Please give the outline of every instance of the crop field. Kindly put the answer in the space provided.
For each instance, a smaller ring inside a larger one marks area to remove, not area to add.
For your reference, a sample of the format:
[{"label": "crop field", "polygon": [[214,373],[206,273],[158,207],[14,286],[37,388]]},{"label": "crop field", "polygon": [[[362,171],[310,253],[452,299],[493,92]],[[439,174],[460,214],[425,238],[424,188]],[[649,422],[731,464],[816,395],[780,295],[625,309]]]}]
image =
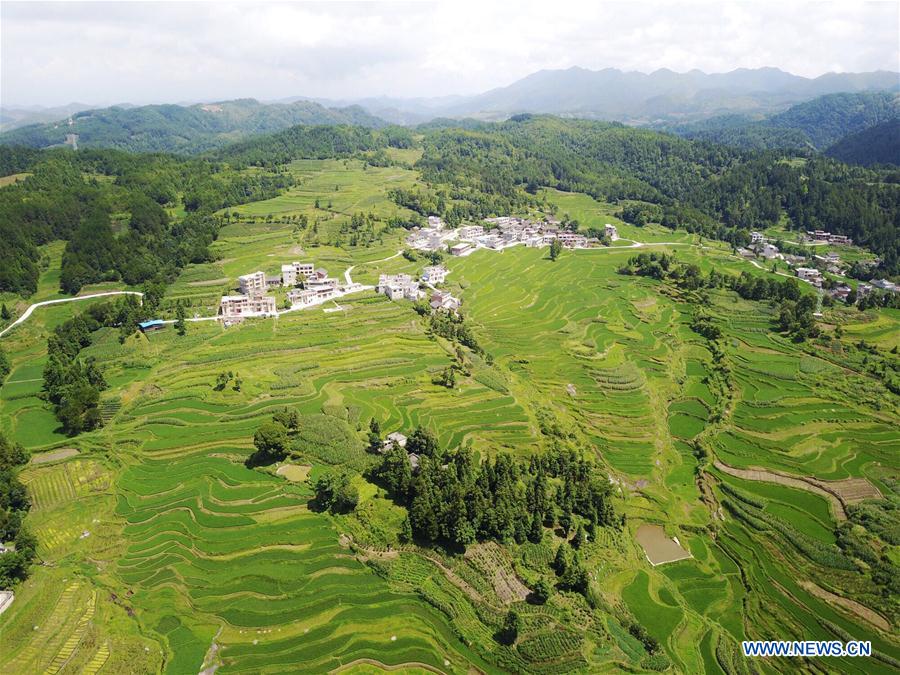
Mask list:
[{"label": "crop field", "polygon": [[[874,627],[826,594],[833,593],[882,613],[884,607],[836,548],[836,516],[823,496],[784,485],[738,478],[713,468],[712,460],[821,480],[860,479],[890,495],[898,447],[896,402],[834,352],[818,353],[772,332],[773,308],[723,290],[709,291],[708,310],[722,329],[721,356],[690,327],[692,308],[649,278],[616,273],[639,250],[622,246],[565,252],[553,263],[546,250],[520,247],[446,259],[447,284],[486,354],[471,353],[452,390],[432,381],[457,358],[454,345],[431,333],[410,304],[365,291],[340,298],[341,312],[318,307],[224,329],[218,322],[191,322],[183,338],[170,329],[119,341],[118,330],[100,329],[82,355],[96,358],[110,386],[103,394],[104,427],[76,438],[65,438],[41,392],[47,335],[88,303],[44,308],[2,341],[14,367],[0,394],[0,429],[33,451],[75,448],[80,452],[21,470],[34,505],[26,520],[37,536],[43,562],[0,621],[0,671],[113,673],[142,672],[192,673],[214,667],[221,673],[332,672],[568,672],[649,671],[657,661],[629,628],[641,624],[676,672],[722,672],[723,655],[745,638],[871,639],[883,660],[826,660],[815,666],[848,672],[887,672],[900,653],[895,634]],[[479,459],[505,452],[526,458],[559,445],[577,448],[604,469],[623,528],[601,528],[580,552],[590,577],[592,604],[573,592],[557,592],[543,605],[528,595],[547,570],[563,537],[548,530],[542,542],[480,543],[461,555],[397,542],[404,511],[361,475],[377,461],[363,449],[373,417],[384,434],[426,426],[448,449],[469,444]],[[387,199],[387,190],[418,184],[412,169],[327,160],[292,163],[297,184],[278,198],[237,207],[214,246],[217,261],[187,267],[168,289],[163,314],[185,300],[190,314],[209,315],[240,274],[261,269],[271,275],[292,260],[311,260],[339,278],[350,267],[354,281],[372,285],[380,273],[418,273],[427,262],[399,256],[405,231],[385,228],[386,217],[410,215]],[[618,221],[615,207],[579,194],[541,191],[546,198],[585,227],[616,223],[621,235],[709,269],[765,275],[717,244],[700,249],[693,235]],[[297,410],[303,422],[300,449],[284,471],[246,468],[256,428],[284,406]],[[311,483],[329,467],[350,468],[362,497],[355,514],[333,515],[315,511]],[[887,311],[848,317],[844,334],[885,346],[897,344],[899,314]],[[652,567],[634,536],[640,527],[653,525],[692,556]],[[341,227],[360,211],[376,215],[375,240],[351,247]],[[510,608],[522,618],[516,645],[500,646],[495,633]],[[725,401],[717,357],[728,362],[729,398]],[[57,249],[39,291],[51,293]],[[241,382],[216,389],[217,375],[231,371]],[[788,663],[757,663],[761,673],[780,672]],[[812,578],[826,592],[815,594],[803,583]]]}]

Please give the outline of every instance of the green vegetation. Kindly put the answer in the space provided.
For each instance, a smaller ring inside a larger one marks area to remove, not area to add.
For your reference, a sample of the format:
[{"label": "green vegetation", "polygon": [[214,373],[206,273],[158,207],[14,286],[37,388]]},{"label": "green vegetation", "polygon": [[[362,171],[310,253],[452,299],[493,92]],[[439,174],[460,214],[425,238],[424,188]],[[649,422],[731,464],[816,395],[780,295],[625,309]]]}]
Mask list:
[{"label": "green vegetation", "polygon": [[[667,128],[687,138],[704,140],[749,149],[782,149],[805,155],[812,150],[826,151],[829,155],[850,163],[891,163],[890,160],[858,161],[854,158],[843,157],[835,152],[845,138],[885,123],[895,123],[900,113],[894,94],[887,91],[828,94],[793,106],[787,110],[760,121],[754,121],[739,115],[727,115],[689,124]],[[893,155],[896,164],[897,153]],[[856,157],[862,159],[864,154]]]},{"label": "green vegetation", "polygon": [[[872,639],[878,659],[822,659],[809,667],[853,673],[890,672],[898,646],[896,472],[898,310],[887,307],[814,306],[813,289],[751,265],[704,231],[737,241],[769,199],[779,214],[804,212],[793,181],[804,182],[834,208],[844,189],[882,226],[891,210],[875,206],[889,187],[860,188],[856,182],[872,175],[820,161],[796,167],[608,124],[522,118],[498,125],[422,130],[420,160],[392,130],[302,128],[228,149],[234,164],[203,163],[202,180],[250,180],[246,203],[211,199],[195,212],[182,197],[194,168],[162,209],[108,209],[114,242],[149,223],[171,233],[198,217],[215,226],[204,252],[142,282],[143,301],[86,301],[43,307],[1,339],[10,369],[0,389],[0,425],[15,466],[2,483],[7,494],[26,495],[31,507],[3,505],[4,523],[23,523],[22,547],[48,564],[4,572],[17,597],[3,615],[1,669],[38,673],[60,666],[75,672],[278,672],[289,666],[312,672],[384,666],[450,672],[605,672],[609,671],[748,672],[737,645],[741,639]],[[430,258],[402,254],[406,232],[433,208],[449,222],[488,214],[557,215],[564,227],[600,232],[607,221],[647,247],[634,251],[625,242],[565,252],[552,262],[545,249],[520,247],[445,258],[448,290],[462,299],[461,314],[449,314],[363,290],[331,304],[230,326],[187,318],[210,315],[239,274],[303,259],[368,286],[382,273],[419,273]],[[74,163],[79,182],[116,198],[122,177],[84,178],[87,159],[176,168],[194,160],[79,152],[75,159],[23,153],[25,163]],[[33,241],[37,297],[53,298],[69,262],[62,233]],[[642,524],[656,525],[692,557],[652,567],[633,535]],[[754,469],[827,484],[847,502],[795,485],[733,476]],[[136,321],[152,315],[179,323],[147,334],[134,331]],[[741,193],[708,209],[706,190]],[[253,177],[268,177],[279,187],[256,191]],[[12,317],[28,303],[7,292]],[[784,671],[793,664],[774,660],[761,668]],[[761,177],[785,179],[780,193]],[[395,431],[408,434],[405,448],[394,444]]]},{"label": "green vegetation", "polygon": [[191,153],[205,151],[232,143],[237,139],[255,134],[274,132],[295,125],[345,124],[378,127],[386,125],[384,121],[370,115],[357,106],[332,110],[310,101],[301,101],[289,104],[263,104],[251,98],[210,104],[199,104],[191,106],[167,105],[151,105],[126,108],[113,107],[79,112],[71,116],[72,125],[55,123],[30,125],[0,135],[0,143],[37,148],[62,145],[68,134],[77,134],[79,148],[113,148],[137,152],[174,152]]}]

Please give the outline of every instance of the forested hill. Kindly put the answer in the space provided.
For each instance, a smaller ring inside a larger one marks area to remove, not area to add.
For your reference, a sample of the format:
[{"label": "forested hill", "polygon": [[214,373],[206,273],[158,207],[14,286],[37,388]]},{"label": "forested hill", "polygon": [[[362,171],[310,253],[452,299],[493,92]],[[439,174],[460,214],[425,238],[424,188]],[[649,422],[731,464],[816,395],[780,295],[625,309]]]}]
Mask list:
[{"label": "forested hill", "polygon": [[[415,140],[411,131],[402,127],[387,127],[376,130],[354,126],[297,126],[273,134],[263,135],[233,144],[212,154],[216,158],[236,166],[257,166],[274,167],[299,158],[317,159],[349,157],[359,153],[368,152],[378,154],[378,160],[385,163],[389,161],[382,151],[388,147],[406,148],[414,146]],[[368,159],[372,161],[374,157],[370,155]]]},{"label": "forested hill", "polygon": [[417,165],[430,183],[449,186],[453,200],[423,195],[404,195],[406,205],[415,209],[417,202],[435,210],[442,203],[450,221],[494,206],[497,202],[509,203],[542,186],[587,193],[602,201],[641,200],[648,205],[628,205],[622,213],[633,222],[656,221],[670,227],[685,228],[742,244],[749,240],[749,231],[777,224],[784,215],[797,230],[824,229],[848,235],[883,256],[885,271],[896,275],[900,258],[900,190],[895,172],[875,172],[816,156],[804,162],[786,162],[782,153],[745,151],[614,124],[526,115],[475,130],[444,129],[425,135],[424,153]]},{"label": "forested hill", "polygon": [[826,151],[827,155],[844,162],[866,166],[877,164],[889,164],[900,167],[900,119],[893,119],[844,138]]},{"label": "forested hill", "polygon": [[29,125],[0,135],[0,143],[40,148],[64,144],[68,134],[78,134],[78,146],[82,148],[97,147],[117,148],[137,152],[163,152],[196,153],[224,146],[249,136],[277,131],[297,125],[328,125],[343,124],[377,128],[388,124],[357,106],[338,109],[327,108],[308,100],[289,104],[264,104],[250,98],[218,103],[188,106],[170,105],[151,105],[125,109],[116,107],[81,112],[71,116],[72,124],[65,120],[50,124]]},{"label": "forested hill", "polygon": [[[40,265],[40,245],[59,239],[66,241],[60,286],[64,292],[77,293],[84,284],[118,280],[130,285],[169,280],[184,264],[209,260],[208,245],[216,238],[219,222],[214,212],[227,206],[272,197],[292,181],[287,174],[261,172],[241,173],[216,163],[198,159],[187,160],[168,155],[135,155],[113,150],[53,150],[32,152],[0,147],[0,165],[8,172],[29,172],[26,179],[0,189],[0,289],[28,295],[36,291]],[[171,216],[180,206],[187,214],[181,218]]]},{"label": "forested hill", "polygon": [[[30,172],[28,179],[0,190],[0,289],[28,294],[36,289],[40,245],[58,238],[66,240],[61,287],[75,293],[83,284],[117,279],[132,284],[170,276],[187,262],[204,260],[218,226],[215,212],[227,206],[272,196],[292,181],[279,166],[298,158],[356,157],[374,165],[391,164],[391,149],[420,145],[423,153],[416,164],[426,184],[420,188],[392,191],[393,200],[423,215],[441,214],[450,224],[524,209],[543,186],[588,194],[599,200],[622,204],[622,217],[638,225],[649,221],[702,233],[740,245],[748,242],[749,232],[786,220],[795,230],[824,229],[849,236],[880,255],[885,274],[897,274],[900,257],[900,188],[898,172],[850,166],[820,155],[794,162],[782,152],[743,150],[613,123],[522,115],[501,123],[484,123],[465,129],[440,126],[411,131],[401,127],[300,126],[239,142],[200,158],[189,159],[163,154],[139,155],[110,150],[43,150],[0,147],[2,173]],[[188,216],[172,219],[181,206]]]},{"label": "forested hill", "polygon": [[896,92],[871,92],[830,94],[794,106],[783,112],[762,120],[755,120],[739,115],[720,116],[691,124],[663,127],[668,130],[690,139],[705,140],[737,147],[757,149],[785,148],[812,151],[822,151],[847,136],[892,120],[900,119],[900,101]]},{"label": "forested hill", "polygon": [[299,127],[235,144],[215,154],[216,158],[236,166],[254,165],[272,168],[293,159],[354,156],[376,163],[389,161],[384,148],[422,143],[423,155],[416,165],[431,189],[393,191],[395,200],[422,215],[440,214],[450,223],[522,209],[541,186],[586,193],[602,201],[634,200],[647,203],[628,205],[623,214],[634,222],[656,221],[671,227],[685,228],[742,245],[749,240],[749,231],[773,226],[786,216],[797,230],[824,229],[847,235],[882,256],[885,272],[895,274],[900,256],[900,190],[896,172],[874,172],[816,155],[803,162],[787,162],[784,152],[745,150],[612,123],[524,114],[500,123],[469,124],[466,130],[445,125],[424,125],[415,137],[407,129],[394,127],[377,130],[342,127]]}]

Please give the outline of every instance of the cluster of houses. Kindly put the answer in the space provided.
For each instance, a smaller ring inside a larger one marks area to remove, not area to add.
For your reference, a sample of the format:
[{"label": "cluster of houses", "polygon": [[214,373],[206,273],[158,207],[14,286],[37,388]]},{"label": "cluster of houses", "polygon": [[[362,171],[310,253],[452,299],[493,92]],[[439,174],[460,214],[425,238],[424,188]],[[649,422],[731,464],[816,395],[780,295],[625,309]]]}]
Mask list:
[{"label": "cluster of houses", "polygon": [[[282,286],[289,288],[287,296],[292,308],[316,304],[332,298],[339,292],[338,280],[329,277],[327,271],[321,268],[316,269],[312,263],[294,262],[283,266],[281,276],[271,277],[260,271],[240,276],[238,280],[240,294],[223,296],[221,300],[218,314],[223,320],[232,321],[250,317],[265,317],[277,314],[275,297],[266,294],[270,288]],[[295,288],[301,281],[304,288]]]},{"label": "cluster of houses", "polygon": [[[464,225],[454,230],[445,230],[440,218],[430,216],[428,227],[414,230],[407,238],[407,244],[414,249],[426,251],[444,250],[449,246],[450,254],[458,256],[467,255],[478,248],[485,248],[499,250],[511,246],[521,244],[532,247],[546,246],[557,240],[565,248],[586,248],[599,242],[582,234],[562,229],[558,220],[536,221],[510,216],[493,217],[484,219],[486,225]],[[611,224],[605,224],[605,234],[612,242],[619,238],[617,227]]]},{"label": "cluster of houses", "polygon": [[448,273],[447,269],[441,265],[433,265],[425,268],[419,280],[414,279],[410,274],[381,274],[376,288],[377,292],[382,293],[392,300],[404,299],[416,301],[422,298],[426,293],[420,288],[420,282],[432,288],[432,293],[429,299],[429,303],[433,310],[445,310],[451,312],[457,312],[462,302],[449,292],[434,288],[435,284],[443,283]]},{"label": "cluster of houses", "polygon": [[805,235],[806,240],[818,243],[829,243],[843,245],[852,245],[853,240],[843,235],[833,234],[829,232],[821,230],[814,230],[812,231],[807,231]]},{"label": "cluster of houses", "polygon": [[[383,454],[391,450],[396,447],[405,449],[408,441],[407,437],[403,434],[399,432],[393,432],[388,434],[380,449],[380,453]],[[419,470],[420,458],[418,454],[409,452],[407,454],[412,472],[415,473]]]},{"label": "cluster of houses", "polygon": [[420,229],[414,228],[412,232],[407,238],[407,244],[412,248],[418,250],[431,252],[445,249],[448,241],[454,239],[454,234],[452,230],[445,230],[443,221],[437,216],[429,216],[427,227]]}]

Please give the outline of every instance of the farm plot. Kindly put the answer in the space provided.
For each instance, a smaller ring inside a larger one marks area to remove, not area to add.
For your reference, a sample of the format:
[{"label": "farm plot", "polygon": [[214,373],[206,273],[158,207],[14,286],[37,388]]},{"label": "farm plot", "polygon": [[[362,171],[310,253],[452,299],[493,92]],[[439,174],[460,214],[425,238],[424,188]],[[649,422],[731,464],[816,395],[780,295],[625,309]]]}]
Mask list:
[{"label": "farm plot", "polygon": [[[327,518],[307,511],[310,494],[299,485],[286,491],[282,480],[253,472],[220,458],[198,456],[190,459],[149,463],[129,469],[123,478],[124,498],[118,510],[127,523],[125,533],[131,543],[117,572],[134,591],[133,601],[164,636],[175,657],[168,666],[169,672],[185,672],[199,666],[217,624],[227,626],[218,639],[223,672],[275,672],[292,663],[314,671],[331,670],[358,658],[371,657],[391,666],[416,661],[440,668],[446,660],[459,665],[481,662],[454,637],[442,617],[409,595],[395,593],[357,561],[343,553]],[[179,591],[174,594],[165,590],[173,585]]]}]

